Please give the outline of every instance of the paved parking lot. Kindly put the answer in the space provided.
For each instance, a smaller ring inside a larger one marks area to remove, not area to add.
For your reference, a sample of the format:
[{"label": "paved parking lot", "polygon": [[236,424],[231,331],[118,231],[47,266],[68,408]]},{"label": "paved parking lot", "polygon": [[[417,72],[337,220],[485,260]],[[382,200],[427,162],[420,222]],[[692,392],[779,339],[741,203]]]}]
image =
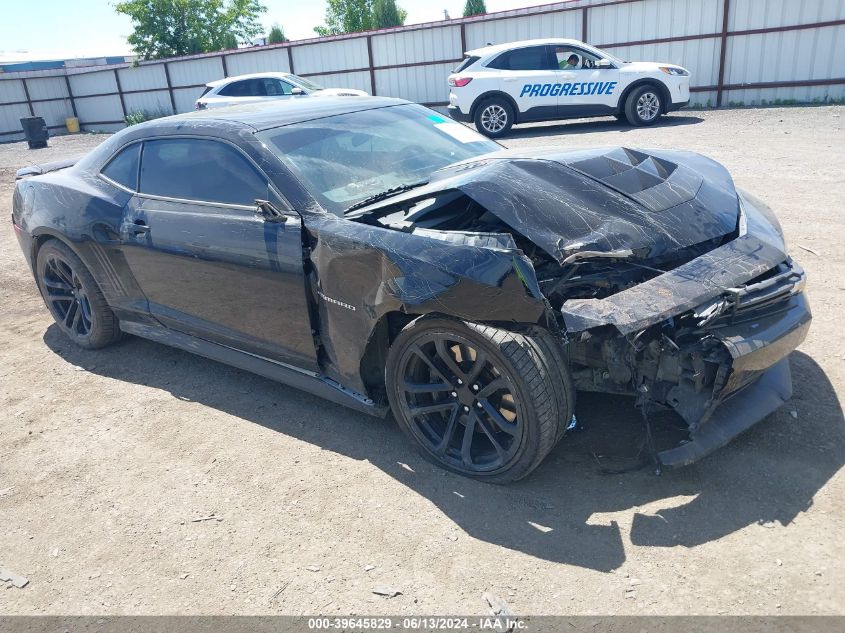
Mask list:
[{"label": "paved parking lot", "polygon": [[[600,473],[599,463],[616,463],[634,450],[641,434],[638,415],[627,398],[580,397],[576,411],[586,430],[565,439],[533,475],[514,486],[494,487],[445,473],[419,458],[391,421],[377,421],[252,375],[133,337],[98,353],[76,349],[60,335],[41,302],[7,220],[0,223],[0,566],[28,577],[27,587],[0,589],[0,614],[168,613],[487,614],[484,591],[504,599],[515,614],[771,614],[845,612],[845,423],[840,402],[845,392],[845,350],[842,321],[845,310],[845,139],[842,107],[825,107],[676,113],[654,128],[633,130],[611,119],[520,127],[504,142],[509,147],[613,145],[684,148],[712,156],[730,168],[738,185],[769,201],[780,215],[793,256],[806,268],[815,320],[808,339],[792,357],[796,396],[789,404],[723,450],[693,466],[658,477],[646,470],[613,476]],[[48,150],[28,151],[23,144],[0,145],[0,205],[8,220],[15,168],[87,151],[104,137],[87,135],[52,139]],[[371,592],[379,584],[402,592],[389,599]]]}]

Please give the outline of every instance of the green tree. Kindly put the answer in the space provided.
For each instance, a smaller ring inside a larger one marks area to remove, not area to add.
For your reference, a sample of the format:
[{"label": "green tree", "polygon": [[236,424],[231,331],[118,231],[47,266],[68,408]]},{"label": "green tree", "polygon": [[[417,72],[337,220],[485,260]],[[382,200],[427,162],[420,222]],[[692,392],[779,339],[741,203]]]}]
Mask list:
[{"label": "green tree", "polygon": [[224,35],[222,49],[238,49],[238,41],[236,36],[232,33],[228,33]]},{"label": "green tree", "polygon": [[136,53],[146,59],[176,56],[193,53],[221,50],[235,38],[235,42],[247,42],[263,30],[258,21],[259,16],[267,9],[259,0],[125,0],[116,4],[114,8],[119,13],[129,16],[133,24],[133,33],[126,38]]},{"label": "green tree", "polygon": [[267,37],[267,44],[274,44],[287,42],[288,40],[284,34],[283,28],[277,23],[274,23]]},{"label": "green tree", "polygon": [[315,27],[315,32],[321,36],[335,35],[345,33],[365,31],[373,28],[372,17],[372,6],[373,0],[327,0],[327,6],[325,18],[325,25]]},{"label": "green tree", "polygon": [[486,5],[484,0],[466,0],[466,2],[463,13],[463,17],[469,17],[474,15],[485,14],[487,13]]},{"label": "green tree", "polygon": [[397,6],[396,0],[373,0],[372,7],[372,27],[377,29],[404,25],[405,20],[407,16],[407,11]]}]

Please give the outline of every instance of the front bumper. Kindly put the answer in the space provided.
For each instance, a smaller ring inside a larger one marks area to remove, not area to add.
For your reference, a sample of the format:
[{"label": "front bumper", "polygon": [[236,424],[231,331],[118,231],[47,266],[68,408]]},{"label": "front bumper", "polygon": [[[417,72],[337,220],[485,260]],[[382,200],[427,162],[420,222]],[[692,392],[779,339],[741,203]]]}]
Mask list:
[{"label": "front bumper", "polygon": [[458,106],[453,105],[449,105],[447,108],[448,115],[454,120],[461,122],[467,123],[472,121],[472,118],[470,114],[466,114],[461,111]]},{"label": "front bumper", "polygon": [[725,347],[731,358],[730,369],[723,383],[715,389],[703,415],[697,419],[688,420],[690,441],[679,446],[659,453],[658,457],[662,465],[672,467],[688,465],[722,446],[776,410],[792,396],[792,387],[788,356],[805,338],[810,326],[811,315],[804,293],[799,293],[791,297],[770,313],[736,323],[717,326],[710,331]]}]

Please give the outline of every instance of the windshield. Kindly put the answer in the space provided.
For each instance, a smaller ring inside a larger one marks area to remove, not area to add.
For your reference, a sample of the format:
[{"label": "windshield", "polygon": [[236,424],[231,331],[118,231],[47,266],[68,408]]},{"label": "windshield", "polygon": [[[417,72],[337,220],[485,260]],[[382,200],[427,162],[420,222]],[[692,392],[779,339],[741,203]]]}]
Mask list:
[{"label": "windshield", "polygon": [[290,78],[294,80],[298,85],[310,91],[317,91],[322,90],[325,88],[318,84],[297,75],[290,75]]},{"label": "windshield", "polygon": [[354,112],[285,126],[260,133],[259,137],[300,179],[325,208],[339,215],[362,200],[398,187],[428,181],[432,172],[447,165],[501,149],[499,145],[461,124],[450,120],[422,106],[409,104]]},{"label": "windshield", "polygon": [[601,58],[605,58],[616,64],[628,63],[602,49],[596,48],[598,47],[589,47],[595,52],[599,54],[598,57]]}]

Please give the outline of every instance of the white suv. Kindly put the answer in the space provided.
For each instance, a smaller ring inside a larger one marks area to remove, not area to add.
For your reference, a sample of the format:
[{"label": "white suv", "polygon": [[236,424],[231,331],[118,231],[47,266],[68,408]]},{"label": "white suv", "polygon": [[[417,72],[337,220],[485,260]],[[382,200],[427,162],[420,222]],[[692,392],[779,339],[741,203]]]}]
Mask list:
[{"label": "white suv", "polygon": [[576,40],[563,39],[524,40],[467,51],[462,63],[448,79],[450,90],[448,110],[453,119],[465,122],[473,121],[478,131],[490,137],[500,137],[507,134],[513,124],[534,121],[613,115],[634,125],[651,125],[664,113],[679,109],[689,103],[689,71],[673,64],[622,61],[599,49]]},{"label": "white suv", "polygon": [[195,109],[200,110],[268,99],[290,98],[301,95],[328,96],[367,96],[367,93],[361,90],[344,88],[325,88],[306,79],[290,73],[274,72],[267,72],[235,76],[206,83],[206,89],[195,103]]}]

